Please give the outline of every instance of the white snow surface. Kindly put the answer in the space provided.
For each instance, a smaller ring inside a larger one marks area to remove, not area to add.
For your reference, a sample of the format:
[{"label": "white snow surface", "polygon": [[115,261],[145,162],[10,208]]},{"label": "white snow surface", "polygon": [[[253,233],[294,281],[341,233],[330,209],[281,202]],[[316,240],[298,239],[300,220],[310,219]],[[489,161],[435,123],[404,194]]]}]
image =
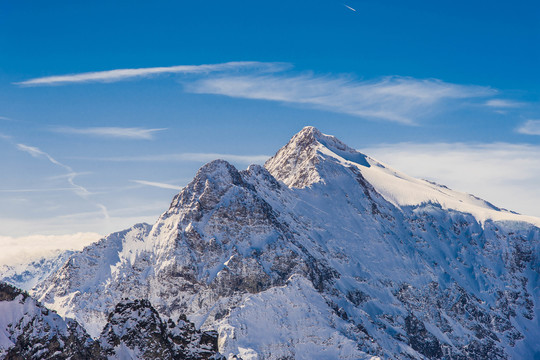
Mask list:
[{"label": "white snow surface", "polygon": [[[282,171],[283,159],[298,158],[294,154],[304,150],[300,139],[310,138],[311,157],[304,158],[304,163],[294,164],[298,168],[305,167],[305,162],[313,162],[313,158],[317,158],[316,162],[323,162],[331,159],[346,167],[356,167],[366,179],[386,200],[399,207],[406,206],[415,206],[428,203],[438,204],[444,209],[450,209],[471,214],[480,222],[484,222],[488,219],[498,221],[521,221],[540,226],[540,218],[518,214],[495,206],[483,200],[472,195],[452,190],[442,185],[411,177],[349,147],[333,136],[324,134],[312,127],[307,127],[292,138],[289,144],[278,152],[274,158],[268,161],[266,165],[272,173]],[[300,172],[287,170],[287,177],[276,177],[289,186],[298,187],[309,186],[317,182],[322,181],[317,172],[313,167],[308,178],[299,186],[295,181]]]},{"label": "white snow surface", "polygon": [[540,227],[540,218],[518,214],[510,211],[499,208],[483,200],[472,195],[452,190],[446,187],[424,180],[417,179],[392,169],[375,160],[367,158],[371,166],[369,168],[358,166],[362,174],[386,200],[398,206],[413,206],[425,203],[430,203],[439,204],[444,209],[450,209],[465,213],[470,213],[479,221],[483,223],[487,220],[502,221],[520,221],[530,223]]},{"label": "white snow surface", "polygon": [[67,326],[63,319],[57,314],[49,311],[42,307],[31,297],[21,294],[12,300],[8,300],[0,301],[0,358],[3,358],[9,349],[14,346],[19,336],[23,334],[28,338],[40,338],[45,337],[52,338],[56,333],[67,337],[68,333]]},{"label": "white snow surface", "polygon": [[0,281],[5,282],[23,290],[27,291],[37,286],[42,282],[50,275],[58,270],[67,260],[73,253],[73,251],[67,250],[62,251],[58,250],[52,255],[35,260],[28,263],[22,263],[14,265],[6,265],[0,266]]},{"label": "white snow surface", "polygon": [[224,321],[218,324],[220,347],[223,354],[230,356],[238,354],[245,360],[252,360],[262,358],[285,358],[292,353],[296,354],[296,359],[316,360],[321,359],[369,359],[373,357],[358,350],[355,342],[342,334],[350,330],[351,326],[335,315],[328,307],[323,296],[315,290],[310,282],[301,276],[293,276],[287,281],[286,285],[272,288],[266,291],[256,294],[245,295],[240,306],[232,310],[230,316]]},{"label": "white snow surface", "polygon": [[[539,320],[540,220],[499,209],[480,199],[401,174],[343,144],[340,140],[307,126],[262,167],[254,164],[241,173],[225,161],[217,160],[202,167],[192,182],[174,198],[170,207],[154,225],[139,224],[127,230],[113,234],[71,256],[65,265],[33,291],[39,299],[62,315],[74,318],[95,338],[106,323],[106,315],[123,297],[148,299],[163,318],[177,319],[182,313],[204,330],[218,330],[220,351],[227,356],[241,355],[245,359],[279,359],[287,356],[299,359],[335,358],[340,359],[400,359],[407,356],[424,360],[431,351],[471,356],[475,342],[497,360],[500,352],[515,358],[540,357]],[[488,341],[497,338],[495,346]]]}]

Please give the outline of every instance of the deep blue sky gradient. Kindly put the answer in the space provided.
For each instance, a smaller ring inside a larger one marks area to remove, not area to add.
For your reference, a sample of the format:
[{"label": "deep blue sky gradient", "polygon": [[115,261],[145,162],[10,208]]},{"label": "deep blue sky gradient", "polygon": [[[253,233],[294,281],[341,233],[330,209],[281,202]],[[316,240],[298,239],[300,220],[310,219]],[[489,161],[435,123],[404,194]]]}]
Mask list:
[{"label": "deep blue sky gradient", "polygon": [[[0,116],[11,120],[0,120],[0,133],[12,139],[0,142],[4,171],[0,178],[0,190],[32,189],[52,185],[64,171],[41,159],[32,157],[14,147],[19,143],[34,146],[82,174],[76,180],[92,192],[91,199],[82,200],[69,191],[31,194],[34,198],[44,197],[30,208],[28,193],[0,193],[6,205],[0,209],[0,217],[22,219],[26,216],[60,216],[79,211],[96,211],[92,202],[104,203],[111,210],[133,206],[156,199],[165,205],[175,191],[133,186],[132,178],[184,185],[203,162],[162,163],[108,162],[86,159],[172,153],[217,153],[247,155],[271,155],[303,126],[313,125],[357,148],[367,148],[383,143],[500,143],[540,145],[540,136],[522,134],[515,130],[526,121],[540,119],[540,4],[534,1],[352,1],[97,1],[84,3],[68,1],[0,1]],[[89,83],[31,87],[20,86],[14,83],[46,76],[130,68],[224,63],[230,61],[282,62],[292,64],[292,74],[316,77],[347,77],[356,81],[380,79],[388,75],[421,79],[437,79],[450,84],[482,86],[498,92],[492,98],[518,102],[520,106],[500,109],[488,108],[482,104],[489,98],[466,99],[436,110],[413,126],[316,109],[311,106],[186,92],[184,86],[193,77],[174,74],[109,83]],[[134,140],[103,138],[54,132],[59,127],[107,127],[167,128],[155,134],[154,140]],[[115,229],[126,222],[81,226],[80,230],[103,232]],[[63,232],[58,226],[52,229],[36,228],[28,232]],[[152,210],[144,213],[147,217],[160,212]],[[80,229],[70,223],[66,231]]]}]

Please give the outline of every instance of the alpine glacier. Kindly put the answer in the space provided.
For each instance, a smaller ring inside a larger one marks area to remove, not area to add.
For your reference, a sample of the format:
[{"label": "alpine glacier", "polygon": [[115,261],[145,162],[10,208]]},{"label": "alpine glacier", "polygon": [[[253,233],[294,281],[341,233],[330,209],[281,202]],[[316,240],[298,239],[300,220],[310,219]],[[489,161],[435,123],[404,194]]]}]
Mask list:
[{"label": "alpine glacier", "polygon": [[[153,225],[138,224],[129,229],[114,233],[70,256],[64,265],[32,290],[31,294],[63,317],[75,319],[95,339],[111,321],[109,313],[127,299],[135,299],[157,310],[146,312],[165,321],[187,317],[201,331],[217,331],[219,353],[231,359],[540,359],[540,287],[540,219],[502,210],[484,200],[400,173],[314,128],[306,126],[262,166],[252,165],[242,172],[221,159],[205,164]],[[126,351],[123,356],[142,356]]]}]

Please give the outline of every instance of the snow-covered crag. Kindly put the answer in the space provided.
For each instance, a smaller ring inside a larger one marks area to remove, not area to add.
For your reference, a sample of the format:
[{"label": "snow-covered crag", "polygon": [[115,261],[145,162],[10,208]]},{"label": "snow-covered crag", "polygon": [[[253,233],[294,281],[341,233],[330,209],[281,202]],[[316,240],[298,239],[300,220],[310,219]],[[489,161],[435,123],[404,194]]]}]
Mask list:
[{"label": "snow-covered crag", "polygon": [[170,319],[165,323],[147,300],[137,300],[133,301],[125,300],[119,303],[109,315],[107,324],[103,330],[99,339],[102,350],[109,359],[141,359],[221,360],[225,360],[217,351],[217,333],[211,332],[202,332],[195,329],[194,324],[188,321],[184,315],[179,319],[177,324]]},{"label": "snow-covered crag", "polygon": [[153,359],[172,360],[221,360],[225,359],[217,352],[217,333],[198,331],[183,315],[176,324],[172,319],[165,323],[147,300],[122,301],[108,314],[108,321],[98,340],[93,340],[77,322],[69,319],[65,320],[53,311],[48,309],[24,292],[6,283],[0,283],[0,359],[13,360],[40,360],[44,359],[97,360]]},{"label": "snow-covered crag", "polygon": [[32,261],[28,263],[24,263],[10,266],[6,265],[0,266],[0,282],[4,282],[26,291],[30,290],[38,285],[53,273],[55,273],[68,259],[74,252],[69,250],[59,252],[49,257],[43,257],[37,260]]},{"label": "snow-covered crag", "polygon": [[107,314],[123,299],[145,299],[154,307],[164,324],[185,314],[199,329],[217,331],[219,351],[229,358],[236,356],[246,359],[401,359],[533,359],[540,356],[539,289],[540,219],[518,215],[471,196],[399,173],[309,126],[297,134],[262,167],[253,165],[242,172],[220,159],[203,166],[192,181],[173,200],[169,208],[153,226],[142,224],[109,236],[71,256],[64,266],[35,289],[32,294],[63,316],[75,319],[95,338],[108,322]]},{"label": "snow-covered crag", "polygon": [[99,347],[75,321],[62,319],[58,314],[49,310],[27,294],[12,286],[4,283],[0,283],[0,358],[13,360],[24,359],[93,359],[105,359],[101,356]]}]

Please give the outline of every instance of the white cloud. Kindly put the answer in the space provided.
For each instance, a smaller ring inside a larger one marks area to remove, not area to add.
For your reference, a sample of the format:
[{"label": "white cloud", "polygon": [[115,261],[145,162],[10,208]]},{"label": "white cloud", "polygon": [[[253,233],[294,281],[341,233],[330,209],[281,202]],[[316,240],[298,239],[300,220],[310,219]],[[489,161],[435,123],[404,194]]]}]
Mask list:
[{"label": "white cloud", "polygon": [[48,154],[39,149],[39,148],[23,144],[18,144],[16,145],[18,149],[27,153],[36,158],[44,157],[52,163],[56,165],[60,166],[69,171],[72,172],[72,170],[70,167],[63,164],[59,162],[52,157]]},{"label": "white cloud", "polygon": [[[493,96],[497,91],[488,87],[454,84],[435,79],[416,79],[408,77],[391,76],[375,80],[356,80],[346,76],[326,76],[285,72],[292,67],[291,64],[272,62],[244,62],[214,64],[128,69],[121,69],[37,78],[17,83],[24,86],[53,85],[90,82],[113,82],[136,78],[145,78],[165,74],[179,73],[197,75],[185,79],[185,89],[189,92],[222,95],[240,98],[267,100],[299,105],[371,119],[379,119],[411,125],[424,116],[444,109],[445,102],[449,100]],[[517,107],[519,103],[500,99],[490,99],[485,105],[498,108]],[[92,129],[71,129],[66,132],[106,136],[113,136],[112,131]]]},{"label": "white cloud", "polygon": [[107,207],[105,205],[98,203],[94,204],[100,209],[104,219],[107,221],[111,220],[110,219],[110,216]]},{"label": "white cloud", "polygon": [[32,86],[39,86],[62,85],[72,83],[99,82],[115,82],[135,78],[149,77],[164,74],[172,74],[176,73],[191,74],[205,74],[213,72],[218,72],[244,70],[255,70],[263,72],[268,72],[281,71],[291,66],[283,63],[268,63],[260,62],[244,61],[242,62],[231,62],[216,64],[192,65],[184,65],[165,67],[137,68],[131,69],[119,69],[104,71],[82,73],[65,75],[51,76],[36,78],[16,83],[17,85]]},{"label": "white cloud", "polygon": [[218,159],[245,164],[262,164],[271,156],[265,155],[239,155],[215,153],[173,153],[171,154],[148,155],[138,156],[106,157],[98,158],[86,158],[78,157],[73,159],[86,160],[119,162],[209,162]]},{"label": "white cloud", "polygon": [[0,247],[2,250],[0,253],[0,265],[15,265],[25,263],[44,257],[53,255],[60,250],[81,250],[86,246],[98,240],[102,237],[100,234],[88,232],[80,232],[78,233],[63,235],[34,235],[18,237],[6,236],[0,236]]},{"label": "white cloud", "polygon": [[289,76],[281,75],[253,75],[231,76],[226,75],[201,79],[185,85],[187,90],[196,93],[217,94],[240,98],[268,100],[304,105],[320,109],[362,117],[380,119],[407,124],[415,124],[415,119],[438,108],[441,103],[446,100],[490,96],[496,91],[486,87],[451,84],[435,79],[426,79],[422,80],[406,77],[387,77],[374,81],[361,81],[343,77],[304,75]]},{"label": "white cloud", "polygon": [[54,188],[34,189],[0,189],[0,192],[7,193],[22,193],[43,192],[64,191],[73,191],[73,190],[72,186],[68,188]]},{"label": "white cloud", "polygon": [[36,158],[44,157],[45,158],[52,163],[63,168],[63,169],[67,171],[65,175],[69,184],[73,187],[73,189],[80,197],[85,197],[91,193],[84,187],[78,184],[76,184],[74,180],[78,173],[74,172],[71,167],[60,162],[53,158],[52,156],[36,147],[31,146],[19,143],[15,146],[20,150],[27,153]]},{"label": "white cloud", "polygon": [[47,178],[48,180],[67,179],[70,177],[82,176],[85,175],[92,174],[92,172],[88,172],[73,172],[65,174],[59,175],[51,176]]},{"label": "white cloud", "polygon": [[168,184],[164,183],[157,182],[153,182],[141,180],[130,180],[133,182],[143,185],[161,188],[167,189],[180,190],[182,189],[182,187]]},{"label": "white cloud", "polygon": [[0,139],[2,139],[9,142],[12,142],[12,137],[3,133],[0,132]]},{"label": "white cloud", "polygon": [[132,127],[127,128],[121,127],[97,127],[83,128],[61,127],[54,129],[54,131],[63,133],[95,136],[102,137],[122,138],[131,139],[144,139],[149,140],[154,138],[154,133],[160,131],[167,130],[163,128],[148,129],[144,128]]},{"label": "white cloud", "polygon": [[497,108],[514,108],[523,106],[523,103],[510,100],[500,99],[491,99],[485,102],[486,107],[487,106]]},{"label": "white cloud", "polygon": [[540,217],[538,202],[540,198],[540,188],[537,183],[540,176],[540,146],[536,145],[500,143],[479,144],[447,143],[418,144],[412,143],[399,143],[372,147],[362,150],[367,154],[387,163],[394,168],[415,177],[428,179],[447,186],[453,189],[478,196],[498,206],[529,215]]},{"label": "white cloud", "polygon": [[68,172],[64,174],[60,177],[65,177],[67,181],[71,186],[73,191],[79,196],[98,208],[99,208],[105,220],[109,220],[109,215],[106,206],[100,203],[90,200],[89,197],[91,194],[84,186],[80,185],[75,182],[75,177],[83,173],[78,173],[74,171],[71,167],[60,162],[53,158],[52,156],[36,147],[23,144],[20,143],[15,145],[18,149],[29,154],[34,157],[39,158],[45,158],[52,163],[62,168]]},{"label": "white cloud", "polygon": [[118,231],[129,228],[135,224],[143,222],[150,223],[154,223],[161,213],[167,208],[170,203],[170,199],[168,195],[161,199],[152,197],[134,197],[128,201],[125,207],[108,209],[109,218],[105,218],[101,209],[77,212],[78,208],[69,214],[59,215],[44,213],[44,217],[2,217],[2,233],[14,237],[26,236],[28,234],[61,234],[67,232],[89,232],[105,234]]},{"label": "white cloud", "polygon": [[517,132],[522,134],[531,135],[540,135],[540,120],[529,120],[516,129]]}]

